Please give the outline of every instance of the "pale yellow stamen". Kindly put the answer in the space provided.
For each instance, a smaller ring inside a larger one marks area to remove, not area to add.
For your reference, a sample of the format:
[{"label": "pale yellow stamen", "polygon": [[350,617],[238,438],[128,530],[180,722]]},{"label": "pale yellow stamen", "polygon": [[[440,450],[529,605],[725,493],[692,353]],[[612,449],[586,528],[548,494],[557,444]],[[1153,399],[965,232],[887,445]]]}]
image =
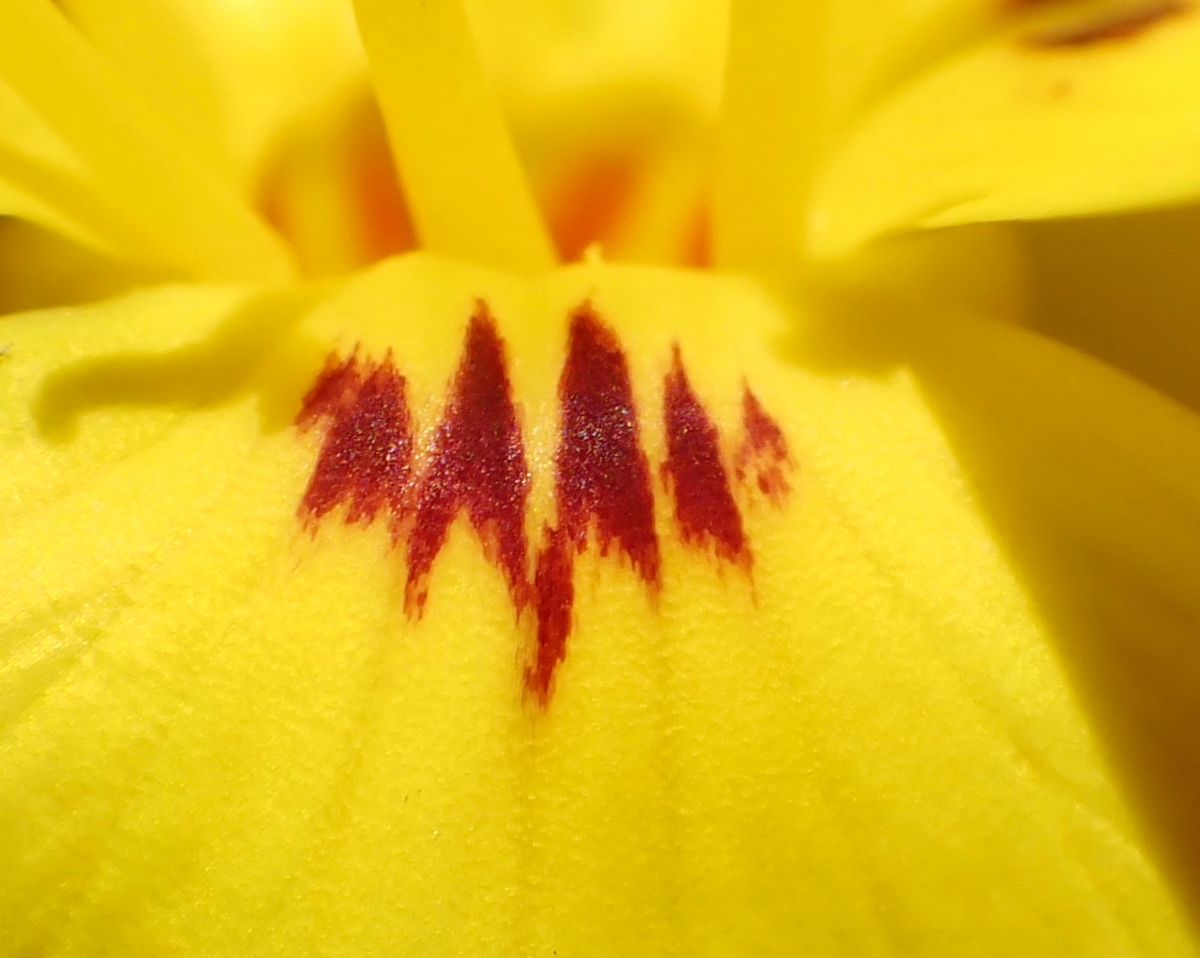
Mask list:
[{"label": "pale yellow stamen", "polygon": [[784,271],[795,268],[801,247],[798,226],[802,221],[805,199],[822,119],[821,51],[815,38],[823,36],[824,4],[778,0],[734,0],[731,11],[729,56],[714,200],[714,256],[717,266],[741,269]]},{"label": "pale yellow stamen", "polygon": [[421,246],[436,252],[518,272],[534,272],[554,265],[552,246],[522,172],[517,155],[476,57],[467,18],[459,0],[355,0],[355,8],[378,96]]}]

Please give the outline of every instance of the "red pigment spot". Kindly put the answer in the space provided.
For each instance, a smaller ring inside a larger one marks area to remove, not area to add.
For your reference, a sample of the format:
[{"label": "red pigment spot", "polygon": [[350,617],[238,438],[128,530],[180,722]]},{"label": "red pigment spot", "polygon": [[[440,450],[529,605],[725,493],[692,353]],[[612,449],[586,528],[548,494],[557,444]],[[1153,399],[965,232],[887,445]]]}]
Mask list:
[{"label": "red pigment spot", "polygon": [[380,364],[358,361],[356,352],[340,363],[332,355],[307,396],[296,422],[303,430],[322,418],[332,419],[300,507],[301,519],[310,527],[339,504],[347,504],[346,523],[371,522],[382,508],[388,508],[396,522],[402,515],[411,473],[412,451],[412,430],[406,398],[406,381],[393,364],[390,352]]},{"label": "red pigment spot", "polygon": [[721,558],[739,565],[748,571],[752,564],[752,553],[743,529],[742,518],[732,495],[727,474],[721,459],[717,429],[693,391],[683,366],[679,346],[675,344],[672,367],[665,379],[664,398],[664,419],[667,442],[667,459],[662,468],[664,481],[674,489],[677,521],[684,543],[711,549]]},{"label": "red pigment spot", "polygon": [[1190,6],[1180,0],[1158,0],[1143,7],[1113,12],[1105,17],[1079,25],[1072,25],[1045,31],[1029,37],[1026,42],[1031,46],[1041,48],[1065,48],[1087,46],[1104,42],[1134,39],[1162,21],[1189,12]]},{"label": "red pigment spot", "polygon": [[792,465],[786,440],[779,425],[766,411],[748,385],[744,384],[743,399],[743,437],[734,461],[734,471],[738,481],[748,488],[756,489],[778,506],[790,489],[787,474]]},{"label": "red pigment spot", "polygon": [[468,325],[462,356],[451,387],[451,393],[435,435],[428,465],[419,483],[415,518],[408,539],[408,573],[404,603],[409,616],[419,617],[425,606],[428,574],[454,519],[464,509],[488,556],[502,570],[519,613],[531,598],[527,571],[526,506],[531,482],[509,380],[504,345],[486,305],[480,300]]},{"label": "red pigment spot", "polygon": [[294,423],[304,432],[325,417],[334,417],[352,402],[362,384],[362,375],[357,357],[357,348],[346,360],[340,360],[336,353],[330,353],[320,374],[302,400],[302,407]]},{"label": "red pigment spot", "polygon": [[644,581],[656,590],[660,584],[660,551],[654,524],[652,481],[648,461],[641,448],[627,360],[615,334],[600,319],[587,302],[571,314],[567,356],[558,386],[562,410],[561,435],[556,457],[556,528],[546,530],[546,543],[538,558],[536,576],[538,625],[536,661],[526,672],[526,686],[544,706],[549,699],[555,667],[564,659],[572,621],[574,556],[586,548],[590,531],[604,556],[615,546]]}]

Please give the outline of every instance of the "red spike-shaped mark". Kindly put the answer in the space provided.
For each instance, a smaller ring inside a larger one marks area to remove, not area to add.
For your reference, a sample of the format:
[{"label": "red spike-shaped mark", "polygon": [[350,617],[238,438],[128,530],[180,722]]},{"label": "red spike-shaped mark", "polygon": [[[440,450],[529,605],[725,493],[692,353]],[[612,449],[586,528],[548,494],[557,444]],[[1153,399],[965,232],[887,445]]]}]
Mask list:
[{"label": "red spike-shaped mark", "polygon": [[645,582],[657,590],[660,583],[660,551],[654,524],[652,483],[648,461],[641,447],[627,359],[613,331],[602,322],[590,305],[585,303],[571,314],[567,356],[559,382],[561,410],[561,435],[556,458],[556,528],[546,530],[546,542],[538,559],[535,581],[537,598],[538,628],[535,662],[526,672],[527,687],[543,705],[548,701],[555,669],[564,658],[572,621],[574,556],[585,549],[591,532],[603,556],[615,547]]},{"label": "red spike-shaped mark", "polygon": [[310,527],[339,504],[347,505],[346,522],[365,521],[369,524],[381,509],[389,509],[395,522],[403,513],[411,474],[412,452],[412,430],[406,398],[406,381],[395,368],[390,353],[378,365],[358,361],[357,352],[341,363],[332,357],[305,399],[296,423],[304,429],[323,417],[331,419],[316,465],[300,506],[301,519]]},{"label": "red spike-shaped mark", "polygon": [[777,506],[781,505],[790,489],[787,473],[793,467],[786,439],[778,424],[767,412],[748,385],[743,386],[743,437],[734,461],[734,471],[740,483],[763,494]]},{"label": "red spike-shaped mark", "polygon": [[414,520],[408,535],[408,573],[404,603],[408,614],[419,618],[426,600],[428,574],[454,519],[464,510],[490,559],[500,567],[519,613],[531,598],[527,568],[526,507],[531,482],[509,379],[504,345],[486,305],[480,300],[469,322],[460,363],[451,386],[451,393],[435,436],[429,462],[419,482]]},{"label": "red spike-shaped mark", "polygon": [[301,410],[294,421],[302,432],[314,426],[321,418],[334,418],[353,400],[362,384],[363,374],[358,360],[356,348],[346,360],[340,360],[334,351],[327,356],[323,369],[303,399]]},{"label": "red spike-shaped mark", "polygon": [[676,343],[673,350],[672,366],[664,381],[664,421],[667,444],[667,459],[663,466],[663,477],[674,492],[676,518],[682,539],[687,544],[711,549],[721,558],[750,570],[752,556],[740,513],[731,493],[728,476],[721,459],[718,430],[694,392],[682,363],[680,349]]}]

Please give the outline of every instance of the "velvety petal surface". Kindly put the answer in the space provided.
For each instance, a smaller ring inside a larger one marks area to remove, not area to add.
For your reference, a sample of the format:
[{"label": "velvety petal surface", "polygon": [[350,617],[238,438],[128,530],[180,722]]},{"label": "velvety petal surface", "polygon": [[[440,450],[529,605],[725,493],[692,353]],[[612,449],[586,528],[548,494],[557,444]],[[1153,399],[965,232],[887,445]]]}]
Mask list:
[{"label": "velvety petal surface", "polygon": [[[422,952],[486,954],[1193,954],[1195,945],[1149,835],[1159,821],[1110,752],[1106,726],[1063,652],[1078,623],[1041,615],[994,540],[943,431],[943,396],[974,395],[1002,455],[997,476],[1051,543],[1087,536],[1118,551],[1129,622],[1153,623],[1143,599],[1159,575],[1183,623],[1195,622],[1192,549],[1200,434],[1190,417],[1060,353],[1017,343],[1008,327],[972,327],[869,354],[847,323],[835,350],[821,325],[742,280],[627,267],[581,266],[528,281],[417,254],[385,263],[340,288],[271,295],[246,290],[163,288],[101,306],[4,318],[0,372],[6,421],[0,670],[0,901],[17,951],[194,955]],[[587,303],[628,363],[639,439],[650,467],[662,584],[652,589],[615,546],[601,556],[595,540],[576,559],[573,625],[546,704],[522,691],[533,626],[463,512],[431,566],[423,617],[405,615],[405,554],[383,517],[348,524],[340,508],[308,524],[297,515],[328,433],[292,425],[331,354],[393,365],[404,380],[419,473],[436,458],[448,387],[461,381],[464,332],[483,301],[500,336],[530,485],[524,527],[532,553],[554,513],[560,382],[572,313]],[[710,437],[750,550],[731,562],[686,532],[675,498],[683,480],[663,391],[672,381],[702,408],[691,436]],[[748,386],[787,440],[790,493],[772,498],[736,481]],[[1195,650],[1162,645],[1155,659],[1188,689]],[[1050,455],[1027,463],[1018,442],[1036,408]],[[1062,450],[1078,395],[1089,410],[1082,439]],[[1136,519],[1109,501],[1142,487]],[[1082,468],[1093,482],[1073,500],[1071,480]],[[1054,494],[1075,505],[1060,521]]]}]

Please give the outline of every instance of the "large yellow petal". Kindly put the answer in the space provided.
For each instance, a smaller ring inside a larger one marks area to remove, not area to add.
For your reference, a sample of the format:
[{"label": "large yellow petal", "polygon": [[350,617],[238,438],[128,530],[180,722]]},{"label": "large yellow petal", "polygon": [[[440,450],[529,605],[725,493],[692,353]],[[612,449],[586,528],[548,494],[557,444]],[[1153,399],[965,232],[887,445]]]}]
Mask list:
[{"label": "large yellow petal", "polygon": [[838,256],[879,234],[905,229],[1004,219],[1028,219],[1166,205],[1195,197],[1200,190],[1200,74],[1200,18],[1189,4],[1160,0],[1119,0],[1038,12],[967,52],[950,57],[893,94],[868,115],[831,152],[816,183],[805,228],[808,249],[818,257]]},{"label": "large yellow petal", "polygon": [[[998,382],[1053,431],[1075,423],[1064,399],[1078,390],[1119,422],[1087,416],[1085,437],[1112,452],[1028,463],[1031,476],[1070,477],[1072,465],[1104,469],[1064,526],[1049,508],[1035,514],[1052,543],[1092,529],[1123,558],[1130,622],[1152,622],[1136,591],[1161,572],[1183,623],[1196,621],[1193,542],[1200,431],[1193,420],[1072,361],[958,324],[960,338],[915,349],[916,378],[891,356],[866,370],[844,358],[866,343],[845,323],[838,369],[817,327],[744,281],[634,268],[583,265],[530,282],[420,255],[381,264],[317,306],[230,290],[163,289],[95,308],[6,318],[0,372],[6,411],[0,660],[0,903],[14,951],[230,954],[298,953],[573,954],[1187,955],[1197,951],[1170,886],[1142,836],[1148,817],[1108,749],[1107,726],[1063,659],[1064,632],[1043,622],[989,534],[925,393],[942,364],[995,399]],[[535,542],[552,511],[559,379],[569,312],[587,300],[627,350],[642,442],[654,471],[665,457],[662,393],[676,342],[693,388],[719,428],[726,470],[737,446],[745,382],[780,423],[797,470],[782,505],[735,486],[754,559],[750,570],[683,543],[667,489],[653,488],[663,576],[657,599],[619,555],[588,550],[577,560],[575,626],[546,707],[521,694],[529,627],[463,516],[433,566],[423,619],[404,615],[404,559],[383,523],[347,525],[335,511],[311,535],[296,516],[323,439],[290,425],[329,351],[393,360],[406,382],[420,450],[430,442],[477,298],[484,299],[504,338],[532,482],[526,529]],[[1139,490],[1147,537],[1106,499]],[[1185,685],[1196,655],[1184,646],[1165,658]],[[1033,369],[1038,390],[1020,395],[1004,377]]]},{"label": "large yellow petal", "polygon": [[1168,863],[1194,915],[1200,909],[1200,837],[1192,811],[1200,797],[1199,761],[1194,734],[1200,675],[1194,619],[1199,593],[1190,577],[1197,563],[1196,417],[1121,373],[1043,337],[1005,325],[949,320],[896,323],[896,314],[867,309],[857,319],[845,314],[810,339],[806,348],[837,372],[911,368],[1031,595],[1057,639],[1057,648],[1127,795],[1143,810],[1147,831]]}]

